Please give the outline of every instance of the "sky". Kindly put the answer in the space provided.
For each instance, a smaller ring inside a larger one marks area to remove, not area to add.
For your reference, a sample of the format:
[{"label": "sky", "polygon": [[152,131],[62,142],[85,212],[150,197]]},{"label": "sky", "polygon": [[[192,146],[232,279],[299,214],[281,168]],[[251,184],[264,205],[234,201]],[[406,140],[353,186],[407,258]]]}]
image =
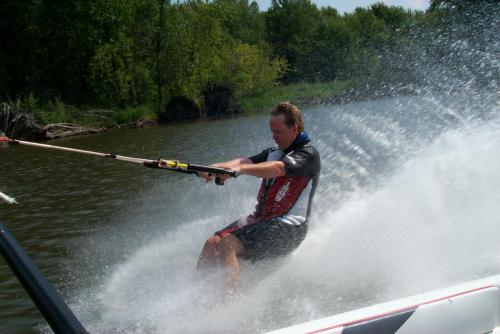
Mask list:
[{"label": "sky", "polygon": [[[330,6],[335,8],[342,14],[345,12],[353,12],[356,7],[366,7],[378,2],[382,2],[388,5],[401,6],[407,9],[413,9],[424,10],[428,8],[430,0],[310,0],[314,3],[320,7],[326,6]],[[259,8],[264,11],[267,10],[271,3],[271,0],[256,0],[259,5]]]}]

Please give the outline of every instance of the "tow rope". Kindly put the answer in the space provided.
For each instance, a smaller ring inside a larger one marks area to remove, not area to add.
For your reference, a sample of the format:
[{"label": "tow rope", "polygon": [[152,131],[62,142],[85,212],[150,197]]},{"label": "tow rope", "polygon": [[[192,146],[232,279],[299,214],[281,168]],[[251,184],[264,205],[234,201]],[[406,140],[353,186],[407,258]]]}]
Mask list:
[{"label": "tow rope", "polygon": [[[228,175],[232,177],[236,177],[239,175],[233,170],[209,166],[186,163],[175,160],[160,159],[156,160],[130,157],[120,155],[104,153],[65,147],[59,146],[36,143],[32,142],[13,139],[6,137],[0,137],[0,143],[2,142],[10,144],[17,144],[42,148],[78,153],[96,156],[140,164],[150,168],[154,168],[191,174],[206,173],[218,175]],[[218,178],[215,179],[216,184],[222,184]]]}]

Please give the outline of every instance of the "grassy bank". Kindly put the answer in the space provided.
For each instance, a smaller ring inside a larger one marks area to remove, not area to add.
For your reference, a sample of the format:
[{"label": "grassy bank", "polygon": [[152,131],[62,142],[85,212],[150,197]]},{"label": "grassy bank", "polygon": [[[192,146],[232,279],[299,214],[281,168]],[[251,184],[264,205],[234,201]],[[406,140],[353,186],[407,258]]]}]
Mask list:
[{"label": "grassy bank", "polygon": [[14,103],[8,103],[15,109],[33,115],[36,121],[43,125],[54,124],[64,124],[68,123],[81,125],[86,127],[99,128],[110,128],[130,123],[134,123],[139,119],[154,121],[156,117],[153,107],[146,105],[132,107],[128,107],[121,109],[103,109],[88,107],[78,107],[66,104],[61,100],[57,98],[42,104],[30,95],[22,101]]},{"label": "grassy bank", "polygon": [[254,96],[244,97],[237,101],[237,102],[246,112],[253,113],[268,111],[280,101],[290,101],[301,106],[309,104],[319,100],[324,100],[334,96],[343,95],[350,87],[352,83],[345,81],[332,81],[334,82],[320,83],[297,83],[286,85],[278,85],[261,94]]}]

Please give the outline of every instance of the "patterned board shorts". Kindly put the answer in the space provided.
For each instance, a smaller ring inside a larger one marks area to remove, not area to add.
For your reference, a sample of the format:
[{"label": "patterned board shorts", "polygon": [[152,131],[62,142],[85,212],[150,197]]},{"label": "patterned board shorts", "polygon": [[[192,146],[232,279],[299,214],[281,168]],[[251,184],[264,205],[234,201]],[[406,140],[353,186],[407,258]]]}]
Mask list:
[{"label": "patterned board shorts", "polygon": [[237,237],[245,248],[245,253],[241,256],[246,259],[254,261],[264,259],[279,257],[289,254],[299,246],[304,239],[307,233],[307,223],[296,225],[289,224],[277,219],[272,219],[274,220],[252,223],[238,228],[239,221],[235,221],[220,231],[215,234],[223,236],[229,233]]}]

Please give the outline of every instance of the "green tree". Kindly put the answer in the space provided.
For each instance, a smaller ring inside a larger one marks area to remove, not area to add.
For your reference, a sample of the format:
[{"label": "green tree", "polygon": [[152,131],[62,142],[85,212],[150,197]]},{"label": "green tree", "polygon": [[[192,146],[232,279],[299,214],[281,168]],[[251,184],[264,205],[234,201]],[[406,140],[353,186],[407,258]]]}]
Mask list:
[{"label": "green tree", "polygon": [[341,18],[326,12],[311,39],[305,42],[307,48],[311,52],[297,62],[297,66],[303,74],[303,78],[309,81],[325,81],[349,79],[351,75],[351,70],[349,62],[355,37],[352,32],[348,29],[346,24]]},{"label": "green tree", "polygon": [[37,35],[39,31],[36,24],[38,15],[40,8],[38,1],[30,0],[3,0],[0,5],[0,51],[0,102],[6,98],[10,98],[14,99],[24,94],[28,95],[30,91],[41,88],[35,82],[34,78],[35,66],[34,66],[37,56],[37,51],[41,46]]},{"label": "green tree", "polygon": [[280,57],[284,57],[290,65],[290,70],[285,77],[285,81],[299,81],[305,74],[297,68],[297,64],[301,59],[305,59],[310,54],[311,50],[307,49],[308,41],[312,39],[320,18],[320,13],[316,6],[308,0],[274,0],[266,15],[266,24],[267,40],[272,46],[274,54]]},{"label": "green tree", "polygon": [[214,84],[227,87],[231,89],[235,92],[237,97],[253,95],[261,93],[272,87],[281,77],[286,70],[287,64],[283,58],[276,58],[271,61],[265,51],[255,46],[244,43],[235,42],[230,48],[226,49],[222,57],[225,65],[213,80]]},{"label": "green tree", "polygon": [[124,107],[130,102],[132,77],[131,65],[132,61],[132,41],[130,37],[130,27],[132,26],[133,18],[132,10],[133,6],[133,0],[123,1],[119,0],[111,1],[97,1],[89,3],[89,9],[96,26],[100,28],[95,35],[97,42],[93,44],[94,49],[92,57],[89,59],[87,79],[93,96],[92,101],[100,105],[108,107]]},{"label": "green tree", "polygon": [[132,76],[130,70],[130,65],[132,57],[131,53],[129,39],[123,38],[115,43],[107,43],[100,46],[95,50],[95,54],[90,63],[90,70],[89,81],[95,95],[95,103],[104,107],[118,107],[122,108],[126,106],[130,99]]},{"label": "green tree", "polygon": [[253,0],[250,4],[248,0],[215,0],[212,5],[217,9],[216,13],[219,17],[219,19],[225,29],[233,39],[250,44],[261,44],[265,42],[265,25],[264,16],[259,10],[258,4]]},{"label": "green tree", "polygon": [[133,105],[149,104],[153,101],[156,94],[154,87],[154,54],[155,50],[154,43],[156,35],[157,24],[156,24],[159,13],[158,2],[155,0],[135,0],[132,11],[132,24],[130,28],[131,50],[131,101]]},{"label": "green tree", "polygon": [[162,73],[168,95],[183,95],[190,98],[196,99],[202,88],[212,80],[213,76],[223,64],[219,55],[222,49],[226,47],[229,36],[224,33],[221,22],[217,20],[217,13],[215,7],[201,1],[191,1],[185,4],[174,5],[169,13],[165,28],[164,47],[161,58]]}]

